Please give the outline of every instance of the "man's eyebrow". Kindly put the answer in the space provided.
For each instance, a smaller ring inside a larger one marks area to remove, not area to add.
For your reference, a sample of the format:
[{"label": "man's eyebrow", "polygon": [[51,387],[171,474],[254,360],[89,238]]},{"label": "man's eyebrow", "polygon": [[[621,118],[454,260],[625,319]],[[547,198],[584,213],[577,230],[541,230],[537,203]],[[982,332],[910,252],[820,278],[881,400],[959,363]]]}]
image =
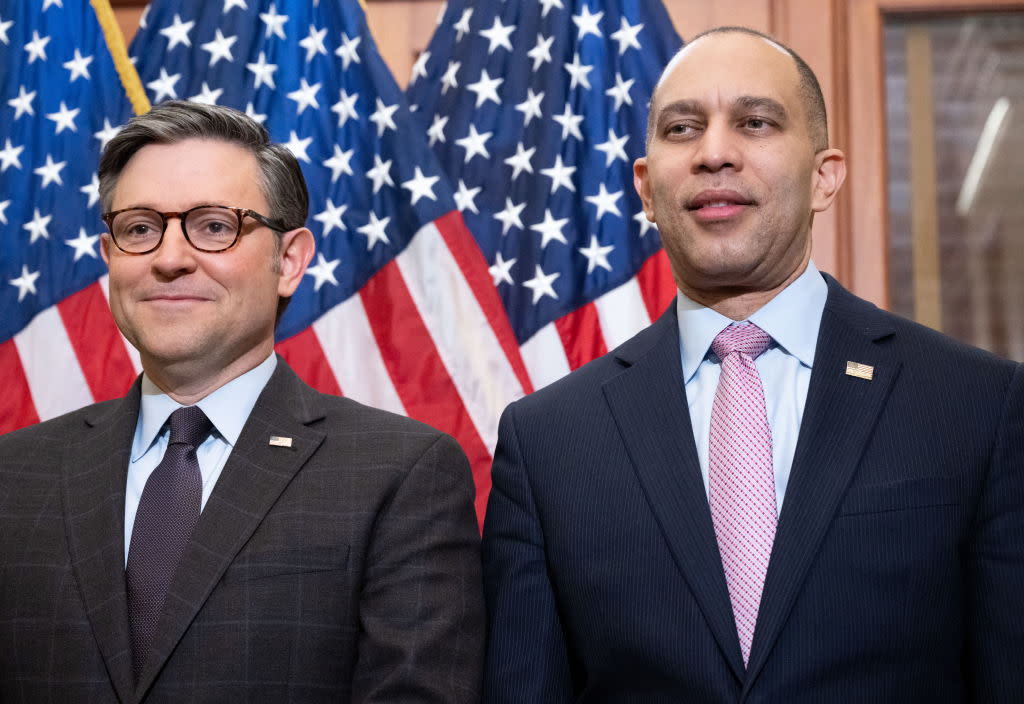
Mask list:
[{"label": "man's eyebrow", "polygon": [[771,98],[760,96],[741,96],[733,101],[732,110],[737,113],[754,112],[766,113],[768,117],[771,117],[777,120],[782,121],[788,117],[788,113],[783,105],[779,102]]},{"label": "man's eyebrow", "polygon": [[706,111],[700,101],[695,100],[683,99],[668,103],[661,107],[658,113],[659,122],[667,117],[679,115],[692,115],[700,117],[706,116]]}]

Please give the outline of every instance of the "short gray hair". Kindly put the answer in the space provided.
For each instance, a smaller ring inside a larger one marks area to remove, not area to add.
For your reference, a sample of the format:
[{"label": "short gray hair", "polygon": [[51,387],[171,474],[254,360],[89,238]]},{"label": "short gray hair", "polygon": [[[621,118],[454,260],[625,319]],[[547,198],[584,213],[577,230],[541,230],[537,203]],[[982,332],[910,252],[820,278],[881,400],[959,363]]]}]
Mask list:
[{"label": "short gray hair", "polygon": [[240,111],[228,107],[173,100],[155,106],[149,112],[132,118],[108,143],[101,157],[99,168],[99,192],[103,211],[111,210],[114,191],[124,167],[139,150],[150,144],[173,144],[190,139],[212,139],[239,145],[252,153],[259,167],[261,189],[270,209],[266,215],[282,224],[288,230],[304,227],[308,215],[309,199],[307,187],[298,161],[284,145],[272,143],[268,132],[263,126]]}]

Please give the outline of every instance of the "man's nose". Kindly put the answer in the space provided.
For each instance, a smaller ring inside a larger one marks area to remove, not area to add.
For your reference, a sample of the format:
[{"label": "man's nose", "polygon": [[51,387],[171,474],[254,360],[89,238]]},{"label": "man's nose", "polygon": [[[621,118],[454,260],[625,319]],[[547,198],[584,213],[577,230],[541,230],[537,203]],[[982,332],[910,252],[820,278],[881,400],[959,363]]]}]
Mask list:
[{"label": "man's nose", "polygon": [[187,239],[180,218],[168,218],[167,225],[160,244],[154,253],[153,266],[166,273],[172,273],[176,271],[189,270],[195,266],[197,252]]},{"label": "man's nose", "polygon": [[693,172],[705,171],[716,172],[725,168],[739,169],[742,165],[742,154],[739,146],[740,138],[726,121],[710,121],[701,136],[693,158]]}]

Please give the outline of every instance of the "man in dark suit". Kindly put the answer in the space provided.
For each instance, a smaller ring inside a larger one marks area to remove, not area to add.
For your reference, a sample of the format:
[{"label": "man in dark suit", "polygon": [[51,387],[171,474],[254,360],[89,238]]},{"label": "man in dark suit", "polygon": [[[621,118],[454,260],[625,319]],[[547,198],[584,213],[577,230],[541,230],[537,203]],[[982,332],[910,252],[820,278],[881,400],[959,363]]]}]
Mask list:
[{"label": "man in dark suit", "polygon": [[101,244],[109,269],[110,304],[119,328],[140,353],[144,373],[124,399],[98,404],[0,438],[0,702],[474,702],[479,696],[484,616],[472,479],[467,460],[453,439],[425,425],[309,389],[273,351],[275,322],[314,254],[313,235],[304,227],[309,199],[298,162],[284,146],[271,144],[261,125],[228,108],[171,101],[133,120],[108,144],[100,165],[100,193],[109,230]]},{"label": "man in dark suit", "polygon": [[679,298],[659,320],[618,349],[507,408],[501,422],[483,539],[485,589],[489,616],[485,695],[487,702],[1024,702],[1024,369],[876,308],[849,293],[810,263],[812,216],[830,205],[846,174],[842,152],[828,148],[823,99],[812,72],[789,48],[743,28],[722,28],[696,38],[669,64],[652,98],[646,157],[635,163],[635,181],[648,219],[657,224],[679,288]]}]

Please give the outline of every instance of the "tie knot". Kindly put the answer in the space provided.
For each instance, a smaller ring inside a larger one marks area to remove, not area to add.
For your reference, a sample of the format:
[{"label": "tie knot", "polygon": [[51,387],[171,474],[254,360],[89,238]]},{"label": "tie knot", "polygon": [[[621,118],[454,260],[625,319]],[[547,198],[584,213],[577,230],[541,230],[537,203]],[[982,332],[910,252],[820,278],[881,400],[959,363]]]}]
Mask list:
[{"label": "tie knot", "polygon": [[203,411],[197,406],[185,406],[174,411],[170,417],[170,444],[185,444],[197,448],[204,440],[212,428],[212,424]]},{"label": "tie knot", "polygon": [[730,353],[739,352],[748,355],[752,358],[756,358],[768,348],[772,337],[751,322],[745,322],[738,325],[730,325],[720,332],[712,342],[712,351],[723,361]]}]

